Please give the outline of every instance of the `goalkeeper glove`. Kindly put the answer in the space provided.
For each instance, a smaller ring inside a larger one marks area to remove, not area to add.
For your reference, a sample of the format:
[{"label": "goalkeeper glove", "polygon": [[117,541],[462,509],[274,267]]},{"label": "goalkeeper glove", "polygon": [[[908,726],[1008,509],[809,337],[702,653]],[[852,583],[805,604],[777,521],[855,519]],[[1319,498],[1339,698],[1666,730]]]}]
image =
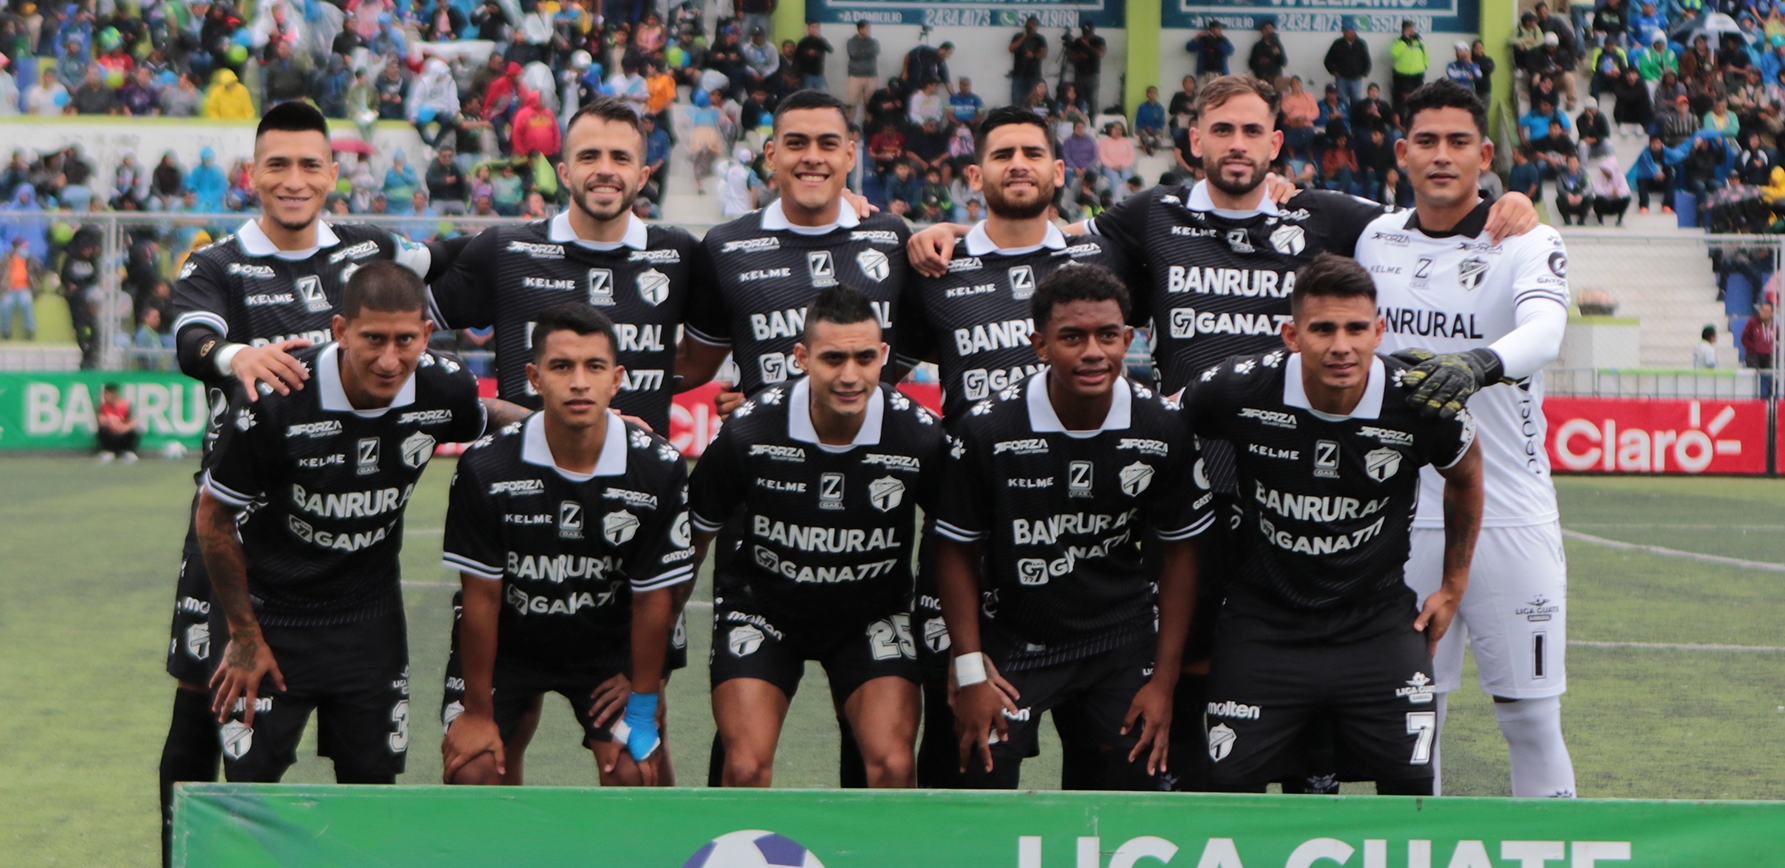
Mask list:
[{"label": "goalkeeper glove", "polygon": [[660,694],[642,694],[630,693],[622,720],[612,727],[612,737],[625,743],[628,751],[637,762],[644,762],[661,743],[657,723],[657,714]]},{"label": "goalkeeper glove", "polygon": [[1468,398],[1478,390],[1502,381],[1503,365],[1499,356],[1488,348],[1477,348],[1458,353],[1437,354],[1421,349],[1408,349],[1393,353],[1392,357],[1412,365],[1404,374],[1400,384],[1411,392],[1407,399],[1409,404],[1419,409],[1422,415],[1450,419],[1462,410]]}]

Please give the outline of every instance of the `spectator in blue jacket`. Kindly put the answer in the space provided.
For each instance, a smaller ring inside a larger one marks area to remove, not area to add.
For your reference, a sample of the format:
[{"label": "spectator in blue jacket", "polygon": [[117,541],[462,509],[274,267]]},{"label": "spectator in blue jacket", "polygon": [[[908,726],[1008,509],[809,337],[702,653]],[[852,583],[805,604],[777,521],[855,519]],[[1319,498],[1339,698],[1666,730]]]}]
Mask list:
[{"label": "spectator in blue jacket", "polygon": [[1223,26],[1219,20],[1210,20],[1203,31],[1186,43],[1186,51],[1196,55],[1196,72],[1199,79],[1206,79],[1229,74],[1228,59],[1234,52],[1233,44],[1223,35]]}]

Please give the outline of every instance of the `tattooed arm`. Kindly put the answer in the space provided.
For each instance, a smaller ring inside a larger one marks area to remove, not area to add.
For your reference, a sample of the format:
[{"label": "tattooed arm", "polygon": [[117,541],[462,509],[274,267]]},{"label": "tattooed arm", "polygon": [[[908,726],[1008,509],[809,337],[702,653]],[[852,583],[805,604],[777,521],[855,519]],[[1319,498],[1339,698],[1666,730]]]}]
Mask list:
[{"label": "tattooed arm", "polygon": [[270,677],[275,687],[283,692],[285,685],[279,668],[263,638],[250,601],[244,554],[231,509],[213,497],[209,491],[201,491],[197,517],[197,531],[204,562],[211,579],[214,603],[222,609],[228,622],[229,640],[222,662],[210,683],[213,693],[213,709],[220,722],[227,720],[239,697],[243,699],[245,724],[252,726],[256,700],[264,679]]}]

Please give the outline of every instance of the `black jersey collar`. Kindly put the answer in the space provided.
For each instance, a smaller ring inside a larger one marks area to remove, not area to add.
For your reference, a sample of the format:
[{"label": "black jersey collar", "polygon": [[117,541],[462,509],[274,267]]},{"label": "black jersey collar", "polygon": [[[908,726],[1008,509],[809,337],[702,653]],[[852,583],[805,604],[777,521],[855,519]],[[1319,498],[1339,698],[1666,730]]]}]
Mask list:
[{"label": "black jersey collar", "polygon": [[1326,421],[1342,421],[1348,419],[1376,420],[1380,415],[1385,388],[1386,373],[1382,360],[1377,357],[1372,357],[1365,393],[1359,403],[1349,415],[1343,416],[1322,412],[1312,407],[1305,392],[1302,379],[1303,368],[1301,354],[1295,353],[1290,355],[1284,367],[1284,380],[1283,399],[1286,405],[1305,410]]},{"label": "black jersey collar", "polygon": [[1255,209],[1248,211],[1217,208],[1208,191],[1208,182],[1204,180],[1196,183],[1189,191],[1185,206],[1188,210],[1214,213],[1220,216],[1232,219],[1246,219],[1260,214],[1277,215],[1280,211],[1276,203],[1271,198],[1267,190],[1261,197],[1259,206]]},{"label": "black jersey collar", "polygon": [[881,439],[885,408],[885,395],[877,386],[868,400],[863,423],[848,447],[838,447],[821,443],[810,416],[810,379],[802,376],[789,388],[786,402],[788,419],[788,436],[793,440],[813,444],[826,451],[844,452],[857,447],[878,445]]},{"label": "black jersey collar", "polygon": [[274,257],[290,261],[302,261],[310,258],[319,250],[337,245],[339,240],[328,223],[319,220],[316,225],[316,246],[301,250],[286,251],[278,248],[258,225],[257,218],[245,222],[236,232],[237,243],[247,255],[257,257]]},{"label": "black jersey collar", "polygon": [[561,244],[575,244],[592,250],[605,251],[615,250],[622,246],[638,250],[646,250],[648,243],[648,234],[647,225],[635,214],[628,212],[628,227],[620,242],[599,242],[583,240],[576,233],[571,225],[568,211],[564,211],[552,218],[548,225],[548,236],[551,241]]},{"label": "black jersey collar", "polygon": [[388,410],[414,403],[416,390],[416,374],[412,372],[388,407],[363,410],[355,408],[346,394],[341,378],[339,358],[340,344],[331,342],[321,348],[316,357],[316,378],[319,382],[319,402],[322,410],[328,412],[350,412],[365,418],[376,418],[385,414]]},{"label": "black jersey collar", "polygon": [[854,228],[860,224],[860,219],[848,201],[840,201],[837,220],[829,225],[814,227],[791,224],[785,214],[781,198],[761,210],[760,223],[763,231],[788,231],[804,235],[823,235],[841,228]]},{"label": "black jersey collar", "polygon": [[627,469],[627,433],[624,421],[610,409],[608,413],[608,424],[601,452],[591,473],[580,473],[568,470],[557,465],[544,432],[544,413],[535,413],[526,420],[523,427],[522,459],[524,463],[551,468],[563,477],[573,482],[585,482],[596,476],[623,476]]},{"label": "black jersey collar", "polygon": [[1132,417],[1132,396],[1131,387],[1125,377],[1118,377],[1113,389],[1111,405],[1102,423],[1098,428],[1088,431],[1068,430],[1058,417],[1048,397],[1047,378],[1051,367],[1031,376],[1027,383],[1026,402],[1031,429],[1036,433],[1063,433],[1076,438],[1089,438],[1106,431],[1129,429]]},{"label": "black jersey collar", "polygon": [[1489,201],[1483,200],[1452,229],[1443,231],[1428,230],[1419,225],[1417,208],[1411,211],[1403,228],[1412,231],[1418,231],[1430,238],[1463,237],[1477,237],[1484,231],[1491,205]]},{"label": "black jersey collar", "polygon": [[1063,250],[1067,245],[1063,232],[1051,222],[1047,224],[1043,240],[1038,245],[1020,248],[1000,248],[993,242],[985,228],[987,222],[983,220],[973,226],[965,238],[968,255],[983,256],[994,253],[1010,256],[1026,254],[1044,248],[1052,250]]}]

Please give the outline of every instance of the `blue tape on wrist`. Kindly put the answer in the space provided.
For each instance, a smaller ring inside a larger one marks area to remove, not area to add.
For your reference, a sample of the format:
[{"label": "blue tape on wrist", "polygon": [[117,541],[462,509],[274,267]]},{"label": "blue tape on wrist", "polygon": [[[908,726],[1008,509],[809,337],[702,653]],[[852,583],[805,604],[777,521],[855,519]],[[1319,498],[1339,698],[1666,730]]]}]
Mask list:
[{"label": "blue tape on wrist", "polygon": [[636,761],[643,761],[651,755],[660,743],[656,717],[660,699],[660,694],[642,694],[634,692],[630,694],[623,718],[626,731],[623,736],[628,749]]}]

